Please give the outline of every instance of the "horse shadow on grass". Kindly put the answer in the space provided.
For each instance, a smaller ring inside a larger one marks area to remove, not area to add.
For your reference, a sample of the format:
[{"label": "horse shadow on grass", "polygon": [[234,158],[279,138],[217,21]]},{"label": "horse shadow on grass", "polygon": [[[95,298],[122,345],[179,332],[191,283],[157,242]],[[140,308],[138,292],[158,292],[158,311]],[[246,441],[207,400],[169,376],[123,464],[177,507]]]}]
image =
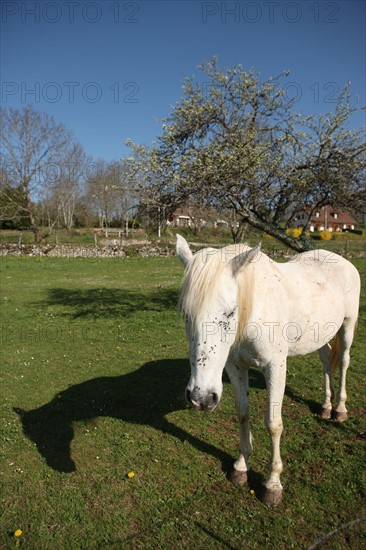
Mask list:
[{"label": "horse shadow on grass", "polygon": [[[212,455],[220,460],[223,466],[228,467],[232,460],[230,456],[209,443],[203,441],[170,422],[166,417],[171,412],[181,410],[187,407],[184,398],[184,390],[189,377],[190,368],[187,359],[165,359],[146,363],[134,371],[120,376],[108,376],[96,378],[74,385],[59,393],[50,402],[28,411],[14,409],[20,416],[24,433],[29,439],[35,443],[39,452],[52,469],[62,472],[72,472],[77,469],[71,454],[71,445],[74,435],[74,423],[87,422],[99,417],[109,417],[133,424],[152,427],[162,433],[171,435],[182,441],[187,441],[202,452]],[[35,304],[39,307],[60,307],[59,314],[76,319],[118,319],[131,317],[138,311],[159,311],[177,310],[178,290],[173,287],[166,288],[158,286],[152,289],[100,288],[72,289],[68,288],[50,288],[46,299]]]},{"label": "horse shadow on grass", "polygon": [[[74,385],[55,395],[53,399],[37,408],[27,411],[17,408],[13,409],[20,417],[25,436],[33,442],[49,467],[59,472],[70,473],[76,471],[76,465],[71,454],[71,444],[74,437],[74,423],[87,422],[100,417],[110,417],[132,424],[152,427],[161,433],[172,436],[181,441],[186,441],[200,452],[212,456],[220,461],[223,472],[229,472],[233,463],[233,457],[210,443],[202,440],[169,421],[166,417],[170,413],[187,408],[183,395],[190,371],[188,359],[163,359],[145,363],[135,371],[119,376],[99,377]],[[264,377],[255,369],[249,369],[250,387],[265,390]],[[251,469],[249,479],[249,486],[260,492],[264,478],[261,473]],[[199,418],[193,418],[194,415],[205,414],[192,411],[193,422],[199,422]],[[289,396],[297,401],[296,394],[289,390]],[[228,378],[224,373],[224,382],[228,384]],[[311,401],[310,409],[316,406]]]},{"label": "horse shadow on grass", "polygon": [[[70,473],[76,471],[76,465],[71,454],[71,444],[74,437],[74,424],[78,422],[87,422],[99,417],[109,417],[144,427],[149,426],[160,432],[174,437],[181,441],[186,441],[201,452],[212,456],[220,461],[223,472],[229,472],[234,458],[224,451],[207,442],[200,439],[169,421],[166,417],[169,413],[187,408],[183,395],[190,369],[188,359],[164,359],[146,363],[133,372],[119,376],[94,378],[72,386],[59,393],[50,401],[37,408],[27,411],[17,408],[13,409],[20,417],[24,434],[33,442],[49,467],[59,472]],[[251,486],[255,487],[263,481],[263,477],[253,471],[251,475]],[[263,380],[253,372],[251,377],[253,386],[263,387]],[[206,414],[192,411],[192,415]],[[228,382],[227,376],[223,381]]]},{"label": "horse shadow on grass", "polygon": [[39,452],[52,469],[68,473],[75,471],[76,467],[71,452],[71,445],[74,435],[73,424],[79,422],[87,422],[98,417],[108,417],[143,426],[150,426],[162,433],[171,435],[182,441],[187,441],[200,451],[212,455],[221,461],[223,468],[228,467],[232,460],[230,456],[209,443],[203,441],[167,420],[166,416],[171,412],[186,408],[183,395],[189,372],[189,365],[186,359],[166,359],[146,363],[133,372],[119,376],[94,378],[72,386],[56,395],[51,401],[37,408],[28,411],[14,409],[20,416],[24,433],[29,439],[35,443]]}]

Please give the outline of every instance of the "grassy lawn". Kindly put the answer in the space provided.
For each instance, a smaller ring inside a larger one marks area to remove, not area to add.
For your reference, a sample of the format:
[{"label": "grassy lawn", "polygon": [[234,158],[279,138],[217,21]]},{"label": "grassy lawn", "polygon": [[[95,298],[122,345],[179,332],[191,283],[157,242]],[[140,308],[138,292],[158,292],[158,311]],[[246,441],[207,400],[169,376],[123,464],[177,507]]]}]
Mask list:
[{"label": "grassy lawn", "polygon": [[[226,383],[221,406],[212,414],[199,413],[185,406],[183,395],[190,373],[183,322],[176,309],[182,269],[176,258],[133,258],[112,260],[9,258],[0,259],[2,289],[1,431],[0,475],[3,487],[0,533],[0,549],[24,548],[29,550],[194,548],[198,549],[306,549],[334,530],[338,530],[315,547],[323,550],[360,549],[366,542],[365,507],[366,488],[365,471],[365,372],[366,310],[364,285],[359,328],[353,349],[348,379],[349,421],[341,424],[321,420],[317,414],[322,400],[323,376],[317,355],[290,360],[283,414],[285,428],[282,442],[284,499],[278,508],[265,507],[256,497],[269,460],[269,443],[263,420],[266,394],[262,377],[256,370],[250,371],[252,428],[254,440],[250,486],[238,488],[226,481],[225,473],[237,453],[239,434],[230,384]],[[365,276],[365,261],[354,260],[356,265]],[[23,534],[16,539],[13,532],[20,528]]]}]

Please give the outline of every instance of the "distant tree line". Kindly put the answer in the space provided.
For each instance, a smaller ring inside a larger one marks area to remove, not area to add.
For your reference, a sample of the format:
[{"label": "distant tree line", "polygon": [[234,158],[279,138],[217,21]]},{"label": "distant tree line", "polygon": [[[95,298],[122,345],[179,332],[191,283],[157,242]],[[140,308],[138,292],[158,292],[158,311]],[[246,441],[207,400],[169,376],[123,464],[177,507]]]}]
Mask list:
[{"label": "distant tree line", "polygon": [[36,243],[47,237],[54,227],[62,227],[69,230],[76,227],[97,225],[101,227],[116,225],[131,224],[137,212],[138,202],[138,195],[132,184],[128,160],[112,162],[91,159],[74,139],[73,134],[47,114],[35,111],[32,106],[26,106],[23,110],[13,109],[1,109],[1,138],[0,202],[0,228],[16,228],[33,230]]}]

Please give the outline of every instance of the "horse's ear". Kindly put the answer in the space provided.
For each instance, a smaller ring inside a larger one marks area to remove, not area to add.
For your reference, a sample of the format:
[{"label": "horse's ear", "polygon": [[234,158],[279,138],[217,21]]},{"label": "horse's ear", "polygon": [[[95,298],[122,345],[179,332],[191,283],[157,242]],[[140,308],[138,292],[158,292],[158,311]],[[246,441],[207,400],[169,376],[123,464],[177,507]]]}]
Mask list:
[{"label": "horse's ear", "polygon": [[186,240],[180,235],[176,233],[176,254],[179,258],[185,267],[187,266],[191,259],[192,259],[193,255]]},{"label": "horse's ear", "polygon": [[260,253],[261,243],[254,248],[245,251],[234,257],[231,261],[231,267],[233,275],[236,276],[241,269],[241,268],[250,263],[254,263],[260,260]]}]

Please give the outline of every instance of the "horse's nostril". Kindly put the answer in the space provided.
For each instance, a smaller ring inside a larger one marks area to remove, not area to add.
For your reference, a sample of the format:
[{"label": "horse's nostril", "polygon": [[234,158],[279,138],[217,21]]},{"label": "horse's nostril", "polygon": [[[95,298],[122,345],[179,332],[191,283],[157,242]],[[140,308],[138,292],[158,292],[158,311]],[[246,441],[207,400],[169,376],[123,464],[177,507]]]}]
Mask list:
[{"label": "horse's nostril", "polygon": [[191,394],[190,390],[188,390],[188,387],[185,392],[185,397],[187,402],[191,404],[192,403]]},{"label": "horse's nostril", "polygon": [[214,405],[217,405],[219,400],[218,394],[216,393],[212,393],[212,400]]}]

